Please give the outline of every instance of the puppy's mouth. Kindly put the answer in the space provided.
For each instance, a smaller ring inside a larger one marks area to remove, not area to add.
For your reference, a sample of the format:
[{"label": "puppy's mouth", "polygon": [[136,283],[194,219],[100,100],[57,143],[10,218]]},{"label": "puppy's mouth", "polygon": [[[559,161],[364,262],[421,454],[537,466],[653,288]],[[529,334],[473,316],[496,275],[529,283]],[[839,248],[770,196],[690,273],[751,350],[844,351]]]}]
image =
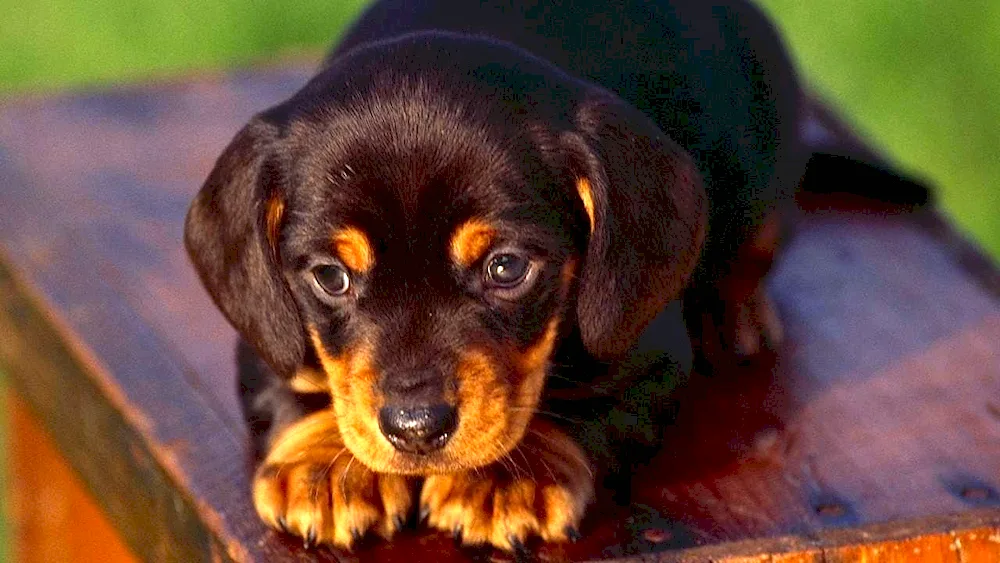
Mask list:
[{"label": "puppy's mouth", "polygon": [[423,403],[392,404],[378,389],[379,374],[372,364],[373,350],[367,346],[350,349],[335,357],[328,354],[316,334],[312,335],[328,380],[332,402],[344,444],[359,461],[375,472],[414,475],[425,475],[463,471],[487,465],[500,460],[514,449],[525,434],[539,401],[557,335],[558,321],[552,320],[539,338],[524,350],[474,348],[460,352],[454,375],[455,392],[439,401]]}]

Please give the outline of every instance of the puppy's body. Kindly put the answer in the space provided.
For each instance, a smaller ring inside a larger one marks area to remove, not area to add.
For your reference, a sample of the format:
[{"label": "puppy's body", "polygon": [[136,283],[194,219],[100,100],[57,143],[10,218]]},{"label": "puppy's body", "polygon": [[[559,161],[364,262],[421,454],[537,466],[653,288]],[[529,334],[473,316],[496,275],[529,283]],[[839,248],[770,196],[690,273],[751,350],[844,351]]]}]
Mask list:
[{"label": "puppy's body", "polygon": [[656,440],[648,425],[682,368],[674,358],[635,359],[650,322],[681,323],[679,301],[685,299],[692,319],[703,309],[718,317],[742,310],[725,289],[742,249],[767,236],[767,218],[790,193],[805,161],[794,140],[800,99],[792,69],[775,34],[758,12],[744,2],[633,2],[613,8],[579,1],[536,6],[391,0],[376,4],[363,16],[316,77],[290,100],[254,118],[223,154],[189,213],[185,240],[202,280],[245,341],[240,350],[242,398],[263,461],[255,479],[254,500],[265,521],[314,541],[348,546],[370,529],[390,537],[417,504],[432,526],[457,533],[466,541],[519,550],[533,534],[554,541],[574,538],[597,480],[615,470],[623,442]]}]

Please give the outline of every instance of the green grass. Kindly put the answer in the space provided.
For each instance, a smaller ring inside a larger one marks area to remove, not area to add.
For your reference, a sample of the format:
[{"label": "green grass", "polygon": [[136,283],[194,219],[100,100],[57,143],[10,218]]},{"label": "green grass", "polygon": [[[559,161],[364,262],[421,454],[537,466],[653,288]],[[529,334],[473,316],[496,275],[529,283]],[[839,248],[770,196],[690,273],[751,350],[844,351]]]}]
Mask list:
[{"label": "green grass", "polygon": [[851,116],[857,126],[902,165],[930,180],[938,191],[943,208],[996,257],[1000,257],[1000,32],[1000,3],[990,0],[968,0],[964,2],[915,2],[908,0],[840,0],[822,3],[797,0],[761,0],[781,26],[805,77]]},{"label": "green grass", "polygon": [[[805,75],[818,90],[843,108],[863,132],[904,167],[931,180],[940,193],[943,208],[995,256],[1000,256],[1000,158],[995,157],[1000,143],[1000,38],[1000,4],[991,0],[968,0],[964,3],[854,0],[820,3],[795,0],[761,0],[779,22]],[[251,2],[244,0],[47,0],[39,2],[0,0],[4,21],[0,41],[0,92],[53,89],[127,81],[178,73],[186,69],[227,67],[289,52],[322,49],[354,17],[366,0],[297,0],[293,2]]]},{"label": "green grass", "polygon": [[34,2],[0,0],[0,13],[4,14],[3,31],[0,36],[0,90],[32,90],[136,80],[153,75],[164,75],[191,68],[224,67],[283,52],[319,48],[326,45],[363,7],[365,0],[294,0],[289,2],[222,0],[48,0]]}]

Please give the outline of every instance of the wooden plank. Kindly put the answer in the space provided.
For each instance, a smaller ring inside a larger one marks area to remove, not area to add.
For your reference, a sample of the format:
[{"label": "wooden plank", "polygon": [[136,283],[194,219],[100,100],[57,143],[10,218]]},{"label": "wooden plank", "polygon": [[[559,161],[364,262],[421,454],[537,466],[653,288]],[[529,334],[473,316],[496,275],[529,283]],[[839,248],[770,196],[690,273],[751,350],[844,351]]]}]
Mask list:
[{"label": "wooden plank", "polygon": [[870,561],[880,563],[899,563],[907,561],[919,560],[928,563],[960,563],[957,553],[948,550],[946,537],[935,535],[890,542],[880,542],[872,544],[847,546],[828,550],[824,553],[824,560],[830,563],[842,563],[862,561]]},{"label": "wooden plank", "polygon": [[[787,325],[787,340],[777,355],[714,378],[696,376],[678,395],[679,421],[667,432],[664,452],[640,474],[633,507],[599,506],[592,510],[580,544],[544,548],[546,561],[645,556],[664,561],[731,560],[822,561],[842,557],[880,557],[961,544],[968,557],[992,557],[1000,511],[1000,402],[1000,275],[931,211],[908,212],[866,202],[825,196],[802,199],[803,225],[778,264],[768,286]],[[294,540],[268,530],[256,520],[249,499],[248,445],[235,394],[232,332],[199,286],[180,245],[182,218],[188,202],[222,148],[249,115],[285,97],[308,77],[309,68],[248,72],[111,92],[28,99],[0,108],[0,342],[0,363],[137,556],[154,560],[294,561],[305,558],[386,561],[400,559],[465,560],[443,534],[407,532],[390,546],[374,541],[353,553],[303,552]]]},{"label": "wooden plank", "polygon": [[1000,561],[1000,527],[993,526],[951,533],[951,540],[948,544],[949,551],[954,550],[960,562],[965,563],[983,561]]},{"label": "wooden plank", "polygon": [[18,393],[30,404],[54,439],[60,451],[81,478],[133,551],[143,560],[190,561],[207,560],[211,541],[204,522],[187,496],[191,493],[170,478],[171,450],[166,443],[160,444],[148,433],[149,420],[124,399],[115,382],[101,379],[97,361],[79,346],[67,332],[58,328],[28,296],[30,289],[18,286],[5,268],[0,267],[0,352],[4,362],[3,367]]},{"label": "wooden plank", "polygon": [[801,536],[738,541],[662,553],[655,559],[661,563],[688,563],[707,561],[731,563],[739,561],[792,562],[889,561],[944,561],[955,563],[1000,561],[1000,537],[997,533],[997,525],[1000,521],[995,511],[977,511],[946,516],[934,516],[818,533],[809,537]]},{"label": "wooden plank", "polygon": [[131,563],[137,561],[59,453],[55,446],[21,399],[12,393],[5,392],[4,408],[9,420],[9,475],[13,560],[22,563],[48,563],[56,561],[72,561],[78,563]]}]

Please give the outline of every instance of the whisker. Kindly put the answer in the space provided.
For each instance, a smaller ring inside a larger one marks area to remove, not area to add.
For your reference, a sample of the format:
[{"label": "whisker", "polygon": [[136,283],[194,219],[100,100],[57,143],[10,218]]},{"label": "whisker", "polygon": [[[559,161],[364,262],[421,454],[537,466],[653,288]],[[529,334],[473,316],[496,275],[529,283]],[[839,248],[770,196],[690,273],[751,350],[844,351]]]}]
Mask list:
[{"label": "whisker", "polygon": [[333,467],[338,458],[345,452],[349,450],[348,449],[345,445],[334,456],[331,460],[328,465],[328,468],[332,470]]},{"label": "whisker", "polygon": [[582,418],[573,418],[550,411],[542,410],[532,407],[508,407],[508,410],[513,411],[529,411],[536,415],[546,416],[572,423],[577,423],[582,421]]},{"label": "whisker", "polygon": [[[547,471],[552,482],[557,483],[558,481],[556,477],[554,472],[549,464],[545,460],[545,455],[538,455],[538,460]],[[543,452],[538,452],[540,454]]]},{"label": "whisker", "polygon": [[318,478],[314,480],[310,494],[311,500],[315,503],[318,497],[319,490],[318,483],[326,480],[330,474],[338,458],[347,450],[346,446],[340,448],[330,461],[324,467]]},{"label": "whisker", "polygon": [[532,465],[528,460],[527,456],[525,456],[524,452],[521,447],[521,443],[512,450],[519,453],[524,461],[529,472],[530,472],[532,482],[537,482],[537,479],[535,475],[533,470]]},{"label": "whisker", "polygon": [[352,465],[356,458],[352,457],[348,462],[347,466],[341,476],[340,481],[340,486],[342,494],[345,499],[349,498],[347,494],[346,487],[346,479]]},{"label": "whisker", "polygon": [[[559,454],[568,456],[585,468],[592,479],[594,478],[594,473],[586,459],[576,452],[569,448],[560,448]],[[536,429],[528,429],[531,433],[538,436],[552,444],[559,445],[561,442]]]},{"label": "whisker", "polygon": [[493,451],[491,456],[497,456],[497,461],[510,473],[516,475],[519,473],[519,469],[513,459],[510,458],[509,453],[511,452],[505,452],[502,445],[498,440],[494,444]]},{"label": "whisker", "polygon": [[[500,459],[503,463],[504,467],[517,479],[522,479],[525,475],[524,469],[515,461],[511,455],[514,450],[507,450]],[[504,450],[503,446],[498,440],[496,443],[498,453]]]}]

